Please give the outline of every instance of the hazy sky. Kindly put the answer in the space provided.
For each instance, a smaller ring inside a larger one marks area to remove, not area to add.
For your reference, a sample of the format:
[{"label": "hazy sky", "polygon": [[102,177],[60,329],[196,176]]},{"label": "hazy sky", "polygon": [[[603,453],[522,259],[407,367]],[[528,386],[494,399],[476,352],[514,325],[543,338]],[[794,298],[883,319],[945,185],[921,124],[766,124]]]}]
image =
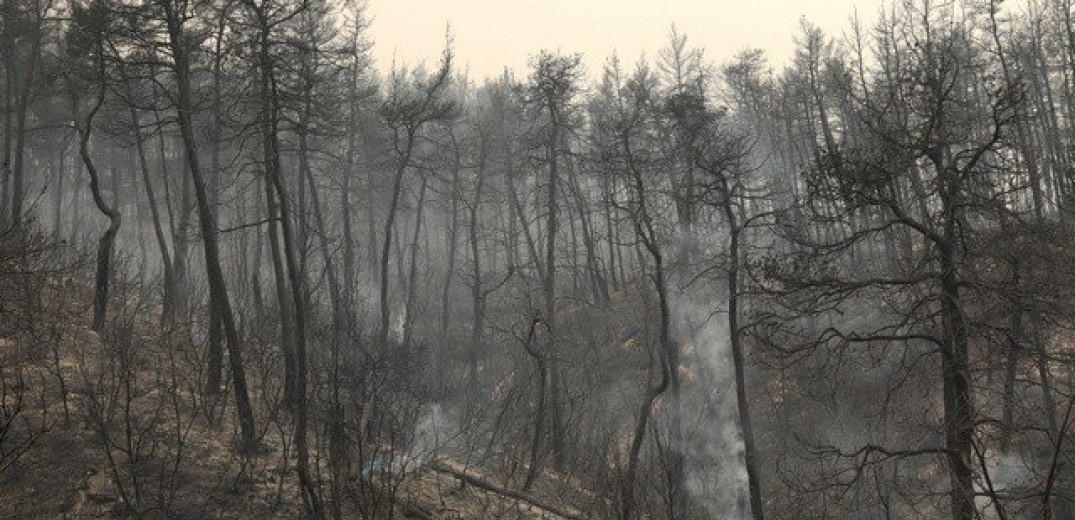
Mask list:
[{"label": "hazy sky", "polygon": [[694,44],[705,48],[708,60],[719,64],[745,48],[755,47],[767,50],[773,67],[780,68],[793,54],[793,37],[799,34],[800,18],[805,18],[837,38],[850,29],[850,20],[857,7],[860,19],[868,25],[876,18],[879,0],[368,0],[369,14],[373,19],[371,35],[375,43],[373,54],[380,71],[389,70],[393,61],[410,66],[422,61],[432,64],[443,48],[446,25],[451,24],[458,66],[469,71],[472,80],[498,74],[507,66],[522,76],[529,56],[544,48],[584,54],[588,74],[595,78],[606,58],[615,50],[624,62],[633,64],[643,52],[650,58],[666,43],[672,24]]}]

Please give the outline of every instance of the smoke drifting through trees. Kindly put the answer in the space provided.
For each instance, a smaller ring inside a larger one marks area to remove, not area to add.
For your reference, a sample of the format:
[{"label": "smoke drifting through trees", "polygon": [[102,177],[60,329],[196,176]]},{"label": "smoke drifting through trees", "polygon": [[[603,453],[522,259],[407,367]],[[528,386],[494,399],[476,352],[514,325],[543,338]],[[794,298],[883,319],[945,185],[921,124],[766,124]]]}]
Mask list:
[{"label": "smoke drifting through trees", "polygon": [[[333,518],[532,518],[534,508],[564,518],[666,519],[737,518],[1069,518],[1073,512],[1075,225],[1074,221],[1075,21],[1070,2],[898,1],[884,5],[878,22],[836,40],[804,21],[793,62],[776,72],[755,49],[716,65],[674,28],[654,59],[628,64],[615,56],[588,72],[580,55],[536,49],[526,74],[476,80],[458,73],[450,33],[437,63],[380,71],[371,64],[364,4],[330,0],[0,0],[4,134],[0,197],[0,483],[9,516],[62,516],[106,503],[110,514],[149,517],[222,515]],[[52,502],[35,500],[28,484],[60,464]],[[77,446],[74,460],[57,460],[58,446]],[[467,485],[498,498],[467,495]]]}]

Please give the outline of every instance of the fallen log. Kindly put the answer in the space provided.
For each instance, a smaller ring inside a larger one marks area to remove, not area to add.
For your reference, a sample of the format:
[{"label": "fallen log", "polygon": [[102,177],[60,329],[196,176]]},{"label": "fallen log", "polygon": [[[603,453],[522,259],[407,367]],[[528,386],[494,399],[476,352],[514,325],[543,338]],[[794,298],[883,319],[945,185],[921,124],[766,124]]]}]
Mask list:
[{"label": "fallen log", "polygon": [[489,492],[497,494],[526,503],[532,506],[568,520],[589,520],[579,513],[570,511],[548,503],[527,493],[498,485],[463,469],[456,468],[442,460],[436,460],[430,464],[429,468],[436,472],[452,476],[464,483]]}]

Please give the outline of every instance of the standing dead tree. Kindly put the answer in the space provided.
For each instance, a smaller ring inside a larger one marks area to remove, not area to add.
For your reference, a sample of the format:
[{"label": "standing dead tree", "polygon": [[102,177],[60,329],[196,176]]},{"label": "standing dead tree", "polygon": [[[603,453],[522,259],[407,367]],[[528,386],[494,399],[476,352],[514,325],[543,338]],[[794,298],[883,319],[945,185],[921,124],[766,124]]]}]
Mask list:
[{"label": "standing dead tree", "polygon": [[393,234],[406,172],[412,166],[422,130],[428,123],[450,119],[457,113],[456,104],[446,95],[451,78],[452,55],[449,47],[444,53],[439,68],[435,74],[424,80],[415,77],[415,85],[409,85],[402,73],[396,73],[393,77],[389,92],[379,111],[380,116],[391,132],[391,147],[395,154],[392,186],[384,225],[379,267],[380,281],[379,303],[380,307],[380,324],[377,337],[380,345],[387,345],[391,321],[389,299],[389,271],[388,266],[391,255]]},{"label": "standing dead tree", "polygon": [[[86,7],[77,3],[73,5],[73,26],[67,37],[67,56],[73,65],[81,66],[84,78],[68,77],[68,91],[71,95],[72,115],[78,138],[79,155],[90,178],[89,184],[93,200],[99,211],[109,219],[109,225],[98,241],[92,326],[93,330],[102,331],[106,321],[111,265],[115,240],[123,219],[117,208],[118,201],[106,202],[101,183],[101,176],[91,154],[90,141],[95,117],[104,104],[109,80],[106,62],[106,40],[111,22],[112,9],[102,0],[95,0]],[[83,116],[79,96],[84,82],[93,85],[94,94]]]},{"label": "standing dead tree", "polygon": [[[228,359],[241,434],[241,449],[246,453],[256,445],[256,434],[242,354],[242,347],[223,272],[215,213],[211,205],[207,181],[203,173],[194,126],[194,103],[192,94],[191,63],[191,50],[189,28],[190,19],[185,11],[187,5],[186,1],[159,0],[153,5],[166,37],[165,44],[171,55],[170,69],[174,76],[174,102],[188,169],[193,183],[207,275],[209,284],[210,308],[209,331],[222,331],[228,347]],[[222,367],[211,365],[221,359],[219,337],[214,345],[212,340],[216,333],[211,332],[210,363],[208,368],[207,391],[211,396],[219,392]]]}]

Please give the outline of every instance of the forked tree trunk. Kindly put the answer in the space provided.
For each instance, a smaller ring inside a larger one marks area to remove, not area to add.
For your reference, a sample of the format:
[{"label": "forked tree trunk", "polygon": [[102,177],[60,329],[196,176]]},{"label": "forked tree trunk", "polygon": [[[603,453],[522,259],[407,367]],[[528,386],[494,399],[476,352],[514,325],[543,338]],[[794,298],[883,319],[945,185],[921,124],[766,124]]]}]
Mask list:
[{"label": "forked tree trunk", "polygon": [[161,257],[164,287],[161,320],[162,324],[169,325],[177,320],[176,282],[172,259],[164,232],[146,153],[138,117],[134,107],[130,105],[129,112],[132,123],[132,132],[136,147],[138,163],[150,211],[154,235]]},{"label": "forked tree trunk", "polygon": [[384,237],[381,252],[379,268],[380,280],[380,325],[378,339],[380,345],[386,345],[388,341],[390,325],[390,317],[388,284],[389,272],[388,265],[391,253],[392,239],[404,174],[411,160],[415,137],[415,130],[408,129],[405,136],[406,141],[403,150],[398,159],[399,163],[396,166],[391,196],[384,228]]}]

